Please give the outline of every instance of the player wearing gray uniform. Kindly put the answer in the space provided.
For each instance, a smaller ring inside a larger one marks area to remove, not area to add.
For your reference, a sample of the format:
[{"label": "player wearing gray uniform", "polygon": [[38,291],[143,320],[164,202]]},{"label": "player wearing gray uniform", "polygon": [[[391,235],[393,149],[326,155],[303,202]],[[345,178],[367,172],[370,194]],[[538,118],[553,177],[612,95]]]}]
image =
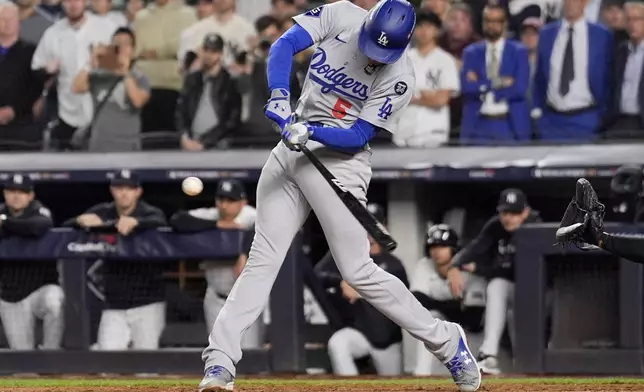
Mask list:
[{"label": "player wearing gray uniform", "polygon": [[[373,306],[425,344],[450,370],[461,391],[477,391],[482,378],[475,360],[467,346],[462,328],[456,324],[435,319],[415,298],[401,281],[375,265],[369,256],[369,244],[366,232],[307,158],[297,151],[299,146],[305,144],[355,197],[365,203],[367,190],[371,177],[369,141],[377,129],[393,130],[399,113],[410,101],[414,85],[413,70],[405,52],[416,24],[413,6],[405,0],[381,0],[369,13],[345,0],[316,8],[294,18],[296,23],[272,46],[268,64],[268,79],[271,96],[265,112],[282,134],[283,141],[273,149],[263,169],[258,183],[256,233],[246,267],[235,284],[210,334],[208,348],[203,352],[206,374],[199,387],[200,391],[233,390],[236,363],[241,359],[240,336],[259,316],[292,240],[312,209],[321,223],[337,266],[345,281]],[[288,82],[292,55],[317,43],[295,113],[300,122],[293,125],[293,115],[289,102]]]}]

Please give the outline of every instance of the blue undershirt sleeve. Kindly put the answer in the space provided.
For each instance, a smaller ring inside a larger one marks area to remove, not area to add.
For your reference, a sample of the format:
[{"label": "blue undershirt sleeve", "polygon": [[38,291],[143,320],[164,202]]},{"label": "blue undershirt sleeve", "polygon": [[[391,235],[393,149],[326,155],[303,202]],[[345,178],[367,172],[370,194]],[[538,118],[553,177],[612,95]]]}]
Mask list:
[{"label": "blue undershirt sleeve", "polygon": [[369,142],[373,138],[376,129],[374,125],[362,119],[358,119],[350,128],[346,129],[333,127],[315,126],[310,126],[312,132],[310,139],[321,143],[328,146],[343,149],[356,149],[361,148]]},{"label": "blue undershirt sleeve", "polygon": [[302,51],[310,47],[314,44],[313,39],[307,31],[299,25],[296,24],[290,28],[271,46],[267,62],[267,76],[269,91],[278,88],[286,89],[290,91],[290,78],[293,60],[293,56]]}]

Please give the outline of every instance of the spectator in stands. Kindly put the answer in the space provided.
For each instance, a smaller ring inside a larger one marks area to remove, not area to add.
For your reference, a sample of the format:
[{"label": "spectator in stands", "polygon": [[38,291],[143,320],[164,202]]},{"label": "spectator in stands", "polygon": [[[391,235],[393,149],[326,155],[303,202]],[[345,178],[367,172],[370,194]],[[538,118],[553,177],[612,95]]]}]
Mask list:
[{"label": "spectator in stands", "polygon": [[[136,350],[153,350],[159,348],[159,340],[165,326],[165,302],[164,284],[162,279],[163,263],[137,260],[123,260],[111,261],[107,259],[104,264],[105,288],[105,309],[102,313],[98,333],[98,350],[127,350],[130,346]],[[66,225],[92,230],[113,230],[121,236],[128,236],[166,225],[166,218],[161,210],[148,204],[140,199],[143,191],[137,175],[127,170],[122,170],[115,174],[110,183],[110,190],[114,202],[97,204],[81,215],[68,221]]]},{"label": "spectator in stands", "polygon": [[540,115],[538,127],[538,135],[541,140],[574,141],[591,140],[595,139],[609,105],[611,86],[613,55],[613,38],[611,33],[603,26],[587,21],[584,17],[584,9],[589,0],[564,0],[564,20],[547,24],[540,32],[537,69],[535,75],[533,94],[533,104],[537,110],[534,115]]},{"label": "spectator in stands", "polygon": [[412,98],[409,106],[405,108],[397,129],[393,136],[393,143],[400,147],[434,147],[447,143],[450,133],[449,104],[450,98],[459,94],[460,90],[459,71],[454,58],[437,45],[438,38],[442,28],[442,22],[438,15],[430,11],[423,11],[417,14],[416,28],[414,32],[414,38],[416,46],[408,51],[414,70],[416,79],[415,94]]},{"label": "spectator in stands", "polygon": [[14,3],[0,3],[0,150],[41,150],[42,131],[35,125],[32,106],[42,91],[46,75],[31,70],[31,62],[35,49],[34,45],[19,39],[19,9]]},{"label": "spectator in stands", "polygon": [[[90,91],[95,107],[91,128],[86,130],[89,144],[88,149],[94,152],[125,151],[135,151],[141,149],[140,131],[141,127],[141,120],[139,114],[150,98],[150,87],[147,77],[134,68],[135,38],[133,33],[128,27],[120,27],[114,34],[111,47],[99,46],[94,48],[91,61],[74,79],[72,91],[81,94]],[[114,64],[109,58],[113,52]]]},{"label": "spectator in stands", "polygon": [[[482,318],[485,308],[485,289],[486,283],[483,278],[465,271],[461,273],[463,280],[464,287],[462,300],[452,294],[447,277],[447,273],[454,255],[458,250],[458,236],[452,228],[445,224],[429,226],[425,238],[425,256],[417,262],[410,283],[410,290],[425,308],[429,309],[434,317],[459,323],[467,330],[474,332],[480,332],[482,328]],[[442,364],[425,348],[423,342],[417,341],[416,364],[413,374],[417,376],[431,376],[433,369],[440,369]]]},{"label": "spectator in stands", "polygon": [[612,31],[614,37],[615,47],[618,47],[623,42],[627,41],[629,36],[626,27],[626,15],[623,6],[623,0],[603,0],[601,15],[601,20],[604,25]]},{"label": "spectator in stands", "polygon": [[133,27],[137,41],[138,67],[150,79],[151,91],[150,100],[141,112],[142,132],[175,131],[174,115],[182,82],[181,75],[178,71],[180,65],[177,59],[176,54],[179,48],[179,38],[181,31],[196,22],[196,14],[194,9],[184,4],[183,0],[156,0],[137,14]]},{"label": "spectator in stands", "polygon": [[[447,276],[452,294],[457,298],[463,298],[465,282],[461,271],[468,271],[484,277],[488,280],[486,292],[486,307],[484,327],[484,340],[480,348],[478,357],[480,370],[488,374],[500,374],[497,357],[501,338],[506,326],[507,313],[512,303],[514,296],[514,281],[515,247],[513,243],[513,234],[522,224],[540,222],[539,214],[530,208],[526,196],[521,190],[511,188],[505,190],[501,193],[497,209],[498,214],[490,218],[476,238],[455,255],[448,270]],[[513,331],[510,327],[510,336],[513,337]]]},{"label": "spectator in stands", "polygon": [[112,0],[91,0],[91,8],[93,12],[96,16],[105,18],[110,20],[112,23],[118,27],[124,27],[128,26],[128,21],[124,14],[120,11],[112,10]]},{"label": "spectator in stands", "polygon": [[425,11],[433,12],[440,17],[441,21],[444,21],[446,18],[451,6],[451,2],[448,0],[423,0],[421,4],[421,9]]},{"label": "spectator in stands", "polygon": [[354,0],[354,3],[360,7],[366,10],[370,10],[377,4],[379,0]]},{"label": "spectator in stands", "polygon": [[55,22],[55,18],[51,15],[39,8],[40,0],[18,0],[14,3],[19,7],[20,23],[20,39],[25,42],[35,45],[37,45],[46,30]]},{"label": "spectator in stands", "polygon": [[[344,309],[340,312],[350,312],[353,316],[351,321],[345,327],[335,331],[328,342],[327,347],[334,375],[341,376],[355,376],[359,375],[355,360],[365,357],[370,357],[378,374],[385,376],[394,376],[402,374],[402,352],[401,348],[402,336],[401,329],[389,319],[360,297],[356,291],[344,281],[336,265],[331,252],[328,252],[316,266],[315,273],[332,297],[332,301],[337,303],[341,294]],[[378,266],[397,277],[408,287],[407,275],[400,260],[384,250],[370,237],[370,255]],[[384,210],[379,206],[373,204],[368,206],[380,222],[385,223]],[[342,317],[347,320],[346,316]]]},{"label": "spectator in stands", "polygon": [[[472,10],[466,3],[458,2],[452,5],[447,13],[443,24],[444,28],[443,33],[439,39],[439,46],[454,57],[460,70],[462,66],[462,59],[464,48],[480,39],[474,30]],[[450,120],[452,129],[457,129],[461,123],[463,103],[461,95],[450,100]]]},{"label": "spectator in stands", "polygon": [[[21,260],[17,261],[3,260],[0,264],[0,317],[10,348],[16,350],[32,350],[36,348],[35,332],[37,319],[43,320],[43,335],[41,349],[51,350],[60,348],[63,334],[63,310],[64,294],[58,283],[59,279],[56,263],[51,261]],[[43,237],[53,225],[50,211],[35,199],[33,183],[29,177],[16,174],[4,186],[4,203],[0,207],[0,237],[4,239],[11,237],[34,238]]]},{"label": "spectator in stands", "polygon": [[206,148],[218,147],[224,147],[230,138],[239,127],[241,123],[241,97],[230,74],[223,66],[222,61],[224,46],[223,38],[215,33],[211,33],[205,36],[201,49],[200,61],[201,69],[191,73],[185,78],[176,111],[176,126],[181,133],[181,145],[184,150],[191,151],[201,151]]},{"label": "spectator in stands", "polygon": [[300,13],[300,11],[295,4],[295,0],[271,0],[271,7],[272,5],[271,13],[278,21],[282,21]]},{"label": "spectator in stands", "polygon": [[215,7],[214,0],[199,0],[196,6],[197,16],[198,20],[202,20],[206,18],[212,17],[215,13],[216,8]]},{"label": "spectator in stands", "polygon": [[633,1],[625,4],[630,40],[621,44],[617,49],[614,76],[615,85],[612,101],[610,116],[607,123],[607,129],[604,137],[612,139],[642,139],[644,132],[644,80],[642,76],[644,68],[644,3]]},{"label": "spectator in stands", "polygon": [[[203,208],[187,211],[179,211],[173,215],[169,223],[177,232],[196,232],[215,229],[226,229],[249,230],[254,227],[256,216],[255,208],[247,204],[247,194],[244,186],[239,180],[223,180],[218,183],[215,198],[215,207]],[[243,269],[247,258],[240,257],[234,265],[227,264],[223,261],[205,261],[201,266],[205,272],[205,276],[208,286],[204,300],[204,311],[207,330],[211,330],[219,313],[223,307],[235,281]],[[257,348],[261,346],[262,320],[258,319],[244,334],[242,341],[242,348]]]},{"label": "spectator in stands", "polygon": [[[271,13],[271,1],[267,0],[241,0],[236,3],[236,11],[240,17],[248,21],[254,21],[259,17]],[[297,3],[302,0],[295,0],[296,4]]]},{"label": "spectator in stands", "polygon": [[[270,97],[267,79],[266,61],[270,47],[281,34],[280,25],[277,19],[269,15],[261,16],[254,24],[259,38],[259,43],[252,57],[252,67],[247,84],[249,88],[248,94],[249,112],[248,119],[237,134],[237,144],[247,145],[251,144],[258,145],[273,145],[278,142],[280,137],[273,129],[271,124],[264,114],[265,106]],[[291,97],[293,108],[299,98],[301,90],[301,84],[297,74],[304,71],[298,62],[293,60],[290,83],[292,93]]]},{"label": "spectator in stands", "polygon": [[538,18],[529,18],[524,20],[522,25],[520,38],[523,45],[528,49],[529,57],[530,74],[529,85],[526,95],[529,108],[532,108],[532,94],[534,75],[536,71],[537,51],[539,36],[539,32],[543,25],[542,21]]},{"label": "spectator in stands", "polygon": [[58,21],[46,30],[34,54],[31,68],[45,71],[56,76],[58,100],[58,122],[51,134],[53,148],[59,150],[72,149],[70,142],[73,134],[78,128],[86,126],[90,123],[93,111],[92,99],[89,94],[76,94],[71,91],[74,78],[78,73],[90,60],[92,47],[102,44],[108,44],[116,28],[111,21],[99,18],[90,13],[85,13],[85,0],[62,0],[66,18]]},{"label": "spectator in stands", "polygon": [[251,42],[254,36],[253,26],[245,19],[235,12],[236,0],[217,0],[216,5],[216,11],[214,16],[200,21],[181,32],[180,45],[177,56],[182,65],[186,64],[185,58],[188,53],[198,54],[198,49],[201,45],[205,36],[209,33],[215,33],[220,35],[223,39],[225,44],[224,57],[224,65],[227,67],[236,62],[242,62],[240,58],[246,58],[245,53],[249,52]]},{"label": "spectator in stands", "polygon": [[63,8],[61,0],[42,0],[40,4],[39,8],[50,15],[56,21],[60,19],[65,17],[65,12]]},{"label": "spectator in stands", "polygon": [[518,42],[504,38],[507,28],[507,19],[505,10],[499,5],[487,5],[484,10],[483,19],[485,41],[473,44],[467,47],[464,53],[461,80],[464,104],[460,138],[462,143],[470,144],[505,143],[525,142],[530,140],[532,134],[526,95],[530,78],[530,71],[528,50]]},{"label": "spectator in stands", "polygon": [[128,22],[128,27],[132,28],[134,22],[139,11],[143,9],[145,5],[143,0],[128,0],[125,11],[126,18]]}]

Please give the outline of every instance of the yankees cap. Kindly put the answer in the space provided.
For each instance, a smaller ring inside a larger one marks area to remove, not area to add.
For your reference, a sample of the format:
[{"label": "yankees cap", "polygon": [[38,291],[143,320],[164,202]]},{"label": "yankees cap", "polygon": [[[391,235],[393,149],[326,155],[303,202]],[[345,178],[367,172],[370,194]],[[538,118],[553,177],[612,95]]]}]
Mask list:
[{"label": "yankees cap", "polygon": [[515,188],[509,188],[502,191],[499,200],[498,206],[497,208],[498,212],[520,213],[528,206],[527,199],[523,191],[519,189]]},{"label": "yankees cap", "polygon": [[218,199],[228,199],[237,201],[242,200],[247,198],[245,188],[241,181],[234,179],[227,179],[219,182],[217,186],[217,190],[215,196]]},{"label": "yankees cap", "polygon": [[110,182],[110,186],[122,186],[136,188],[140,186],[140,181],[137,175],[129,170],[125,169],[119,171],[114,174]]},{"label": "yankees cap", "polygon": [[34,186],[33,182],[30,177],[20,174],[15,174],[4,183],[4,188],[8,190],[17,190],[27,192],[33,191]]}]

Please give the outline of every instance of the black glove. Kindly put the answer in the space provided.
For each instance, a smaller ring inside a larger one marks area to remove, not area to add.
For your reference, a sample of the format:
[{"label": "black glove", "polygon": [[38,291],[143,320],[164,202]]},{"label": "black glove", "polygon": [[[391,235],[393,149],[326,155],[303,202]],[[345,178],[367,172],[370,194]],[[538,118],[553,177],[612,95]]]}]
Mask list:
[{"label": "black glove", "polygon": [[589,182],[584,177],[577,180],[576,189],[576,195],[569,204],[566,210],[556,234],[557,242],[563,245],[571,243],[584,250],[596,249],[597,245],[601,245],[604,235],[603,230],[603,221],[605,206],[599,202],[597,195]]}]

